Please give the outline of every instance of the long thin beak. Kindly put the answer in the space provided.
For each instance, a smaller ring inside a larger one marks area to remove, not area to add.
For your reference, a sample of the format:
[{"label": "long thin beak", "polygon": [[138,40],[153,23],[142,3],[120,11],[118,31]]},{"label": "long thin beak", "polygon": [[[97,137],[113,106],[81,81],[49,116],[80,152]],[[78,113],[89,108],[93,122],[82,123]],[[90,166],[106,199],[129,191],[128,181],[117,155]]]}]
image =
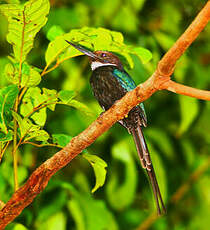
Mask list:
[{"label": "long thin beak", "polygon": [[81,52],[86,55],[94,59],[102,59],[96,55],[92,52],[88,50],[87,50],[84,48],[78,45],[76,45],[73,43],[69,41],[65,40],[65,41]]}]

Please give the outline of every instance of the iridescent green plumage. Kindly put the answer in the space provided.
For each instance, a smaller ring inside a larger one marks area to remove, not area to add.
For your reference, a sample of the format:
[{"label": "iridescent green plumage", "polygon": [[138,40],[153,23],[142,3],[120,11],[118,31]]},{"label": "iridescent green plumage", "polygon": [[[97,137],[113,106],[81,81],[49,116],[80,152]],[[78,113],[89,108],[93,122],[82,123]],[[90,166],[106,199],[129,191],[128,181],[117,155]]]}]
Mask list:
[{"label": "iridescent green plumage", "polygon": [[[127,91],[131,91],[136,88],[136,84],[135,83],[128,73],[124,71],[120,71],[119,69],[115,68],[113,72],[113,74],[119,81],[122,87],[126,89]],[[146,118],[146,114],[145,109],[143,103],[140,103],[140,106],[144,113],[145,118]]]}]

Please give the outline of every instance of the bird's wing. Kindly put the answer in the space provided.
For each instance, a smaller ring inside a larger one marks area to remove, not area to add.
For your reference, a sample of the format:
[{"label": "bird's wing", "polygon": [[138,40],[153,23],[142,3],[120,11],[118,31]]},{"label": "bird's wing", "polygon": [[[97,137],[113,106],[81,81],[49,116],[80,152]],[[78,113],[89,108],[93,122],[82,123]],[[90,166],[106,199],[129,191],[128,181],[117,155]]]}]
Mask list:
[{"label": "bird's wing", "polygon": [[[123,88],[127,91],[131,91],[136,88],[136,84],[135,83],[131,77],[126,71],[122,71],[116,68],[117,69],[114,69],[113,73],[114,75],[118,80]],[[143,103],[140,103],[139,105],[141,109],[141,117],[143,125],[146,126],[147,124],[147,119],[145,109]]]},{"label": "bird's wing", "polygon": [[127,91],[130,91],[136,88],[136,84],[135,83],[128,73],[125,71],[121,71],[116,68],[117,69],[114,69],[113,73],[114,75],[118,80],[121,84],[123,88]]}]

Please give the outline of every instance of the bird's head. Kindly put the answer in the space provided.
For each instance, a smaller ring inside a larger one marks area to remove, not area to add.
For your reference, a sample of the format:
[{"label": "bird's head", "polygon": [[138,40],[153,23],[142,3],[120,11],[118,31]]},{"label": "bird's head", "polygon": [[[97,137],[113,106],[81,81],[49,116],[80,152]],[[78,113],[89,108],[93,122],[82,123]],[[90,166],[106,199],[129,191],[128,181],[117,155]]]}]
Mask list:
[{"label": "bird's head", "polygon": [[123,69],[123,66],[119,58],[114,54],[110,52],[106,51],[97,51],[93,52],[86,49],[80,46],[66,40],[66,42],[70,44],[75,48],[81,52],[89,57],[89,60],[91,65],[91,69],[94,70],[99,67],[104,66],[112,65],[118,67],[119,69]]}]

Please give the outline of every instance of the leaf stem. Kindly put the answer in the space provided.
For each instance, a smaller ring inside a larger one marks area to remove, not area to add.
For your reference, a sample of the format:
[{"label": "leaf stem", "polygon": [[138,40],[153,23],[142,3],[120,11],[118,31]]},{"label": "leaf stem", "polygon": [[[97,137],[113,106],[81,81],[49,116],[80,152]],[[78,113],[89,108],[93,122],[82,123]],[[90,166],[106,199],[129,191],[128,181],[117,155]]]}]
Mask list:
[{"label": "leaf stem", "polygon": [[41,74],[41,76],[43,76],[57,68],[60,64],[69,59],[71,58],[67,57],[65,58],[60,61],[59,60],[58,58],[57,61],[55,65],[48,70],[47,70],[49,66],[50,65],[46,65],[44,69]]},{"label": "leaf stem", "polygon": [[50,144],[38,144],[33,142],[25,141],[23,142],[21,143],[24,144],[30,144],[37,147],[45,147],[49,146],[53,147],[57,147],[62,149],[63,147],[59,145],[53,144],[48,143]]},{"label": "leaf stem", "polygon": [[[17,144],[17,132],[18,124],[15,118],[14,119],[14,127],[13,144],[13,148],[12,152],[13,158],[13,164],[14,180],[14,190],[15,192],[18,188],[19,187],[18,182],[18,169],[17,171],[18,164],[17,147],[16,148]],[[14,111],[17,112],[18,108],[18,95],[15,102],[15,104]]]},{"label": "leaf stem", "polygon": [[24,87],[21,92],[18,99],[19,101],[20,102],[23,96],[27,90],[27,87]]},{"label": "leaf stem", "polygon": [[48,105],[57,104],[59,103],[57,101],[46,104],[43,104],[47,102],[48,101],[43,101],[45,102],[41,103],[35,107],[34,107],[32,111],[28,113],[25,117],[26,118],[31,117],[29,116],[34,115],[32,114],[39,110],[48,106]]},{"label": "leaf stem", "polygon": [[[18,164],[17,147],[18,149],[17,140],[17,132],[18,124],[15,118],[14,119],[14,128],[13,145],[13,149],[12,153],[13,157],[13,163],[14,181],[14,190],[16,191],[18,188],[19,187],[18,182]],[[25,20],[25,14],[24,12],[25,8],[24,6],[23,15],[23,22],[22,37],[20,51],[19,71],[18,77],[19,75],[18,87],[20,92],[21,86],[21,81],[22,69],[22,65],[23,59],[22,61],[23,51],[24,41],[26,21]],[[19,100],[19,96],[18,95],[15,102],[14,111],[17,112],[18,110]]]},{"label": "leaf stem", "polygon": [[9,140],[4,147],[5,148],[1,149],[0,158],[0,163],[1,161],[3,156],[5,151],[6,151],[7,148],[10,142]]},{"label": "leaf stem", "polygon": [[20,55],[19,70],[19,79],[18,86],[20,90],[21,85],[21,81],[22,69],[22,65],[23,59],[22,61],[23,51],[24,42],[25,30],[26,23],[25,19],[25,15],[24,10],[25,12],[25,8],[24,6],[23,15],[23,22],[22,37],[20,51]]},{"label": "leaf stem", "polygon": [[41,76],[43,76],[57,68],[59,65],[60,64],[58,60],[57,60],[56,64],[48,70],[46,69],[48,69],[48,65],[46,65],[46,66],[41,74]]}]

